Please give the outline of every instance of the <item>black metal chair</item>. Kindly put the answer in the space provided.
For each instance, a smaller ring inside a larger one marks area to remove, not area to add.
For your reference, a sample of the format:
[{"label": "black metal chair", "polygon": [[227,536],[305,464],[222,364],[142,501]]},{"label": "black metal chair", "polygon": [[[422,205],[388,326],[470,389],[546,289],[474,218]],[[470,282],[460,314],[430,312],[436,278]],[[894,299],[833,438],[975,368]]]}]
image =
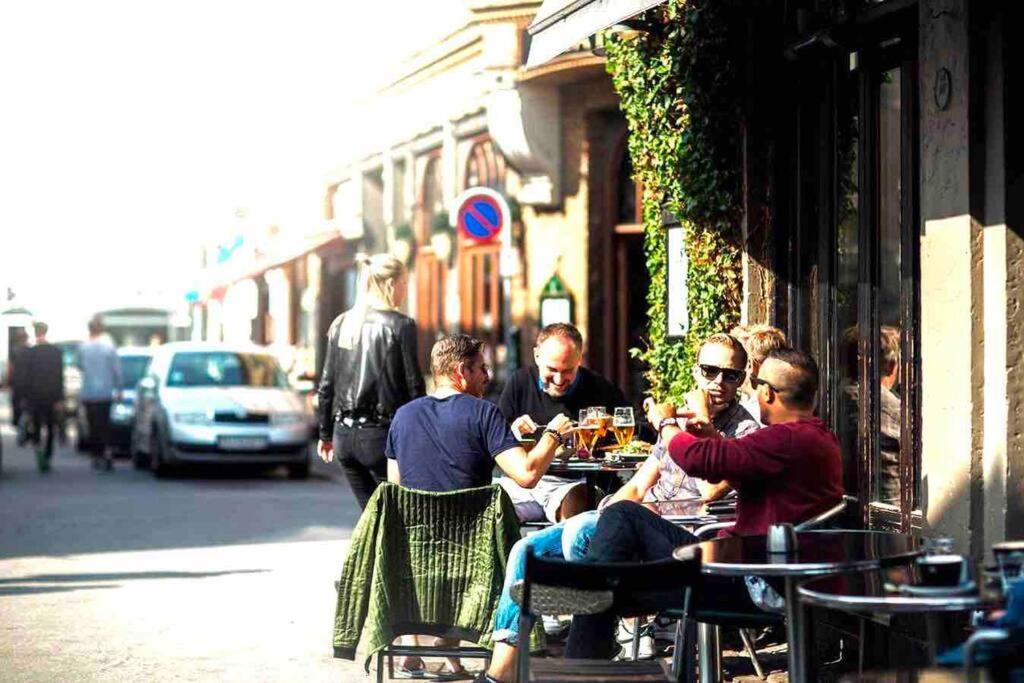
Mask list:
[{"label": "black metal chair", "polygon": [[[690,597],[690,587],[700,579],[700,550],[694,547],[686,560],[669,559],[650,562],[609,563],[569,562],[527,554],[524,580],[513,587],[512,595],[521,608],[519,633],[529,633],[536,616],[543,614],[591,615],[609,611],[617,617],[631,617],[656,613],[667,608],[675,608],[685,613]],[[520,648],[517,655],[518,679],[520,683],[624,680],[642,682],[676,680],[675,672],[659,661],[618,661],[555,659],[532,660],[528,648]]]},{"label": "black metal chair", "polygon": [[[783,614],[758,610],[742,611],[727,611],[696,604],[693,611],[687,618],[697,623],[699,632],[696,638],[688,637],[682,640],[687,643],[697,642],[702,679],[708,681],[719,680],[721,667],[719,647],[720,627],[724,626],[738,628],[743,645],[758,678],[765,679],[764,672],[758,659],[751,631],[771,626],[779,626],[784,624]],[[844,495],[839,503],[818,515],[795,526],[796,531],[807,531],[815,529],[837,528],[837,524],[842,522],[850,503],[856,502],[856,498]],[[732,526],[733,522],[721,522],[702,526],[694,532],[701,541],[712,539],[721,530]]]}]

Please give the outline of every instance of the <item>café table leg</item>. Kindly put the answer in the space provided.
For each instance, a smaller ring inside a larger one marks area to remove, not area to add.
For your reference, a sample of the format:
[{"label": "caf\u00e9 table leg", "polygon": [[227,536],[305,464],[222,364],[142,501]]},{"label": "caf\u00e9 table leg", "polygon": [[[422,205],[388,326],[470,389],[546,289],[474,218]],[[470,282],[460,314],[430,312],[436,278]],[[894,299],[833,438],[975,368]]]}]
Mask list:
[{"label": "caf\u00e9 table leg", "polygon": [[720,634],[718,626],[704,623],[698,623],[698,655],[699,683],[719,683],[721,679]]},{"label": "caf\u00e9 table leg", "polygon": [[792,683],[803,683],[807,682],[806,655],[806,625],[804,621],[805,611],[800,603],[797,589],[798,577],[788,576],[785,579],[786,620],[788,649],[788,680]]}]

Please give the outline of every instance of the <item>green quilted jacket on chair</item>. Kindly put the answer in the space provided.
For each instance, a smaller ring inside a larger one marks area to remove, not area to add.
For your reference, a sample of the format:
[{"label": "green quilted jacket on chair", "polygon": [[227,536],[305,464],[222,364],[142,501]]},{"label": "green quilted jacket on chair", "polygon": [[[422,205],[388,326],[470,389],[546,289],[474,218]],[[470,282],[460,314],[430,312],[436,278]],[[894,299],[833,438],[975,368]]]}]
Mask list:
[{"label": "green quilted jacket on chair", "polygon": [[355,529],[339,584],[333,639],[335,657],[355,659],[357,646],[362,644],[367,670],[372,657],[401,634],[423,634],[453,637],[490,647],[494,614],[501,591],[508,551],[519,537],[518,523],[512,503],[499,485],[442,493],[418,491],[383,483],[372,495]]}]

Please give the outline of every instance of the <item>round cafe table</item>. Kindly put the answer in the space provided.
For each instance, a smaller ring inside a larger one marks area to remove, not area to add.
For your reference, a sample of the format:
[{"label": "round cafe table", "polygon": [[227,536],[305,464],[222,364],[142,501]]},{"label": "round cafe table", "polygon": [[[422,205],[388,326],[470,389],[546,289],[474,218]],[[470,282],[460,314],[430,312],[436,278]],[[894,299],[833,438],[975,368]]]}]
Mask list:
[{"label": "round cafe table", "polygon": [[[798,589],[803,604],[845,611],[859,617],[866,613],[906,614],[924,614],[929,634],[929,651],[933,662],[936,655],[936,644],[942,639],[943,628],[937,614],[967,611],[996,609],[1003,603],[1000,589],[981,578],[981,587],[973,583],[962,588],[938,589],[921,586],[916,568],[912,563],[863,572],[814,579],[801,584]],[[983,577],[983,572],[975,572],[975,577]]]},{"label": "round cafe table", "polygon": [[624,472],[631,475],[642,465],[646,458],[631,458],[614,461],[606,459],[580,459],[574,457],[567,459],[556,459],[552,461],[546,474],[569,478],[583,476],[586,482],[586,491],[587,509],[594,509],[596,505],[596,491],[599,477],[619,474]]},{"label": "round cafe table", "polygon": [[[908,535],[868,531],[807,531],[796,533],[797,546],[794,552],[786,553],[768,553],[766,536],[740,536],[721,538],[698,544],[702,554],[702,572],[711,575],[736,577],[747,576],[782,577],[785,582],[789,680],[799,683],[809,680],[807,657],[805,610],[800,604],[797,586],[800,581],[809,577],[855,572],[908,563],[921,553],[919,539]],[[681,548],[674,553],[678,556],[682,552]]]},{"label": "round cafe table", "polygon": [[985,587],[957,594],[934,589],[915,589],[920,583],[916,575],[916,569],[911,563],[871,571],[817,579],[803,583],[798,590],[801,600],[806,604],[853,612],[892,613],[952,612],[996,608],[1001,604],[1000,591]]}]

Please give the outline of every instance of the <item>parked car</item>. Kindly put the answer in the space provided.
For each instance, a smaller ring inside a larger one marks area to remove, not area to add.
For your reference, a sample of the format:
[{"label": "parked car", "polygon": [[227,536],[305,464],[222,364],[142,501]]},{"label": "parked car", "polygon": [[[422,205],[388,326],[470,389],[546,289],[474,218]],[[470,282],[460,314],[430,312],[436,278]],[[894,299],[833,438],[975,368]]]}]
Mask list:
[{"label": "parked car", "polygon": [[296,390],[292,388],[276,360],[267,350],[257,347],[179,341],[156,348],[148,372],[138,385],[135,420],[130,446],[134,459],[141,465],[148,465],[156,476],[163,477],[176,466],[188,463],[221,463],[286,465],[291,478],[305,478],[309,474],[311,433],[309,411]]}]

